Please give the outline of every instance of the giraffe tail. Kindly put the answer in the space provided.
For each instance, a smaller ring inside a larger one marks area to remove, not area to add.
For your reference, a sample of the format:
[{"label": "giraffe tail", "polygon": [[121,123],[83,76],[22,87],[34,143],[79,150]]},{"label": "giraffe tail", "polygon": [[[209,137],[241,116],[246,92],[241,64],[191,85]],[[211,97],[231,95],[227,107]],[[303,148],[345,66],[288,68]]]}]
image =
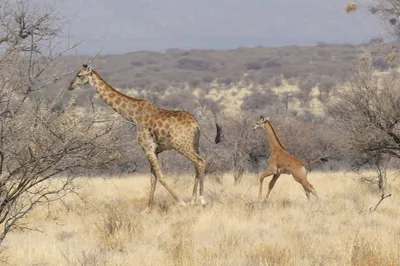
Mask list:
[{"label": "giraffe tail", "polygon": [[318,162],[322,162],[323,163],[328,161],[328,157],[322,157],[317,159],[316,159],[310,162],[308,162],[307,161],[306,166],[310,167],[316,163]]},{"label": "giraffe tail", "polygon": [[205,138],[205,139],[211,143],[213,143],[217,144],[221,141],[222,135],[222,127],[216,119],[215,123],[216,127],[216,136],[214,141],[213,141],[208,137],[199,124],[198,123],[198,127],[201,133]]}]

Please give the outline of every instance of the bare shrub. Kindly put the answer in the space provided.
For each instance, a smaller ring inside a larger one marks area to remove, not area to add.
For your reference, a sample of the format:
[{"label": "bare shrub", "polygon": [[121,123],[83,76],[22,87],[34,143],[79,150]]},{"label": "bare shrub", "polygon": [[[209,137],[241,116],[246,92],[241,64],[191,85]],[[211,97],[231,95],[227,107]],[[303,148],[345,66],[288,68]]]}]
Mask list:
[{"label": "bare shrub", "polygon": [[323,75],[320,78],[318,85],[318,88],[325,92],[329,92],[336,84],[337,83],[335,79],[329,76]]},{"label": "bare shrub", "polygon": [[247,70],[259,70],[263,68],[262,62],[249,62],[251,63],[247,63],[245,66]]},{"label": "bare shrub", "polygon": [[359,4],[355,2],[348,2],[345,6],[345,10],[348,14],[349,13],[356,11],[358,8]]},{"label": "bare shrub", "polygon": [[282,79],[281,77],[273,76],[275,77],[271,78],[269,82],[272,86],[277,87],[281,86],[282,84]]},{"label": "bare shrub", "polygon": [[192,70],[196,70],[201,71],[208,70],[210,66],[210,63],[199,59],[187,58],[183,58],[178,60],[178,67],[184,69]]},{"label": "bare shrub", "polygon": [[203,75],[202,82],[206,83],[210,83],[214,81],[215,80],[215,76],[212,75],[212,74],[208,74],[204,76]]},{"label": "bare shrub", "polygon": [[288,80],[288,84],[294,86],[297,84],[297,79],[292,77],[293,78],[289,78]]},{"label": "bare shrub", "polygon": [[275,103],[277,99],[276,95],[267,92],[263,93],[259,92],[254,92],[248,96],[246,96],[243,100],[241,107],[242,110],[263,109]]},{"label": "bare shrub", "polygon": [[189,110],[193,110],[196,105],[197,105],[194,98],[193,94],[189,91],[187,90],[183,91],[179,91],[177,90],[162,98],[159,102],[160,105],[167,108],[182,109]]},{"label": "bare shrub", "polygon": [[208,98],[200,98],[199,100],[199,104],[198,109],[201,113],[202,115],[206,116],[206,114],[209,110],[212,114],[217,114],[221,112],[221,107],[219,103],[219,102],[213,100]]},{"label": "bare shrub", "polygon": [[319,158],[329,156],[337,156],[338,150],[335,146],[335,142],[339,136],[338,132],[330,127],[321,123],[301,121],[294,117],[289,117],[281,115],[271,116],[272,123],[283,144],[291,154],[304,160],[309,161]]},{"label": "bare shrub", "polygon": [[197,78],[195,78],[193,79],[188,81],[188,84],[191,86],[189,87],[195,88],[199,87],[201,84],[201,80]]},{"label": "bare shrub", "polygon": [[233,174],[235,185],[241,182],[244,173],[246,169],[250,159],[249,154],[257,147],[264,147],[263,144],[260,145],[259,141],[254,138],[252,128],[254,125],[254,121],[253,117],[246,113],[235,115],[228,115],[223,117],[225,134],[225,139],[226,139],[223,143],[224,147],[229,147],[226,151],[225,158],[227,158],[226,161],[231,162],[229,168],[233,170]]},{"label": "bare shrub", "polygon": [[234,76],[226,75],[222,77],[220,77],[219,76],[218,81],[223,84],[227,85],[231,85],[233,83],[238,81],[238,78],[232,77]]},{"label": "bare shrub", "polygon": [[[387,31],[394,36],[399,36],[400,34],[399,18],[400,16],[398,9],[399,4],[397,0],[378,0],[380,1],[376,1],[376,4],[369,7],[368,8],[369,11],[379,17],[379,19],[387,25]],[[355,11],[357,8],[353,10]]]},{"label": "bare shrub", "polygon": [[278,68],[282,66],[282,65],[278,60],[272,59],[274,60],[270,60],[266,62],[265,61],[264,68]]},{"label": "bare shrub", "polygon": [[223,184],[223,175],[226,170],[227,170],[225,166],[227,162],[224,162],[224,158],[223,158],[214,152],[212,153],[207,154],[207,162],[205,171],[205,175],[209,177],[210,180],[219,184]]},{"label": "bare shrub", "polygon": [[[52,202],[74,191],[73,181],[75,172],[94,167],[100,162],[106,163],[115,159],[107,145],[117,140],[108,137],[114,123],[99,123],[96,116],[81,116],[73,107],[74,97],[64,110],[55,108],[62,97],[62,91],[51,101],[46,101],[41,95],[54,92],[54,83],[67,73],[55,70],[56,59],[61,57],[63,52],[56,53],[55,40],[61,32],[60,25],[56,24],[58,18],[56,10],[49,4],[38,5],[27,0],[18,2],[8,1],[0,5],[0,174],[0,245],[11,230],[30,228],[18,222],[36,206]],[[62,180],[50,179],[61,174],[67,177]]]},{"label": "bare shrub", "polygon": [[373,60],[372,65],[376,70],[381,71],[385,71],[389,69],[390,65],[384,58],[377,58]]},{"label": "bare shrub", "polygon": [[304,70],[297,66],[293,65],[294,66],[288,66],[282,67],[282,73],[285,79],[296,78],[299,74],[303,72]]},{"label": "bare shrub", "polygon": [[398,90],[400,80],[397,73],[392,73],[385,75],[374,76],[372,64],[365,64],[356,71],[349,82],[350,89],[346,90],[338,91],[336,100],[329,105],[327,110],[329,115],[336,121],[338,127],[343,131],[344,137],[343,145],[348,148],[348,154],[352,156],[354,162],[354,166],[358,167],[367,166],[371,167],[379,165],[383,158],[400,158],[400,128],[399,123],[400,111],[398,107],[400,104],[400,94]]}]

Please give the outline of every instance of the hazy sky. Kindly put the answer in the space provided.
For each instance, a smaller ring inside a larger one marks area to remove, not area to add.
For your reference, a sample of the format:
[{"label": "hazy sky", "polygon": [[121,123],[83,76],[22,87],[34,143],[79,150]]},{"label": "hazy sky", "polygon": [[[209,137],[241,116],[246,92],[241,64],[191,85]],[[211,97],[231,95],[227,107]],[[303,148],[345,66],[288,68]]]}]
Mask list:
[{"label": "hazy sky", "polygon": [[[80,46],[77,53],[92,54],[100,51],[104,54],[113,53],[123,53],[141,50],[153,50],[160,51],[170,48],[177,48],[188,49],[195,48],[219,49],[234,48],[240,46],[274,46],[295,44],[300,45],[313,45],[320,41],[332,43],[358,43],[366,41],[373,37],[381,36],[385,37],[385,32],[373,16],[364,11],[353,14],[345,14],[344,7],[348,0],[112,0],[60,0],[58,3],[61,13],[68,21],[67,28],[73,41],[84,40],[85,44]],[[365,5],[374,0],[364,0]]]}]

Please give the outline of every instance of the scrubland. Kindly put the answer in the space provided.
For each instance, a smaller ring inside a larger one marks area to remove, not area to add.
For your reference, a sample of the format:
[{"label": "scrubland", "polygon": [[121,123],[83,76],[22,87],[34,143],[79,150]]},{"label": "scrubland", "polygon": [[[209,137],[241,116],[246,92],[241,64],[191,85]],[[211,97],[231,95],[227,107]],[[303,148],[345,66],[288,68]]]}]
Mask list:
[{"label": "scrubland", "polygon": [[[6,240],[0,255],[4,264],[13,265],[399,265],[400,257],[399,197],[400,185],[394,174],[390,175],[387,192],[392,193],[392,197],[384,200],[375,212],[370,212],[370,207],[374,207],[380,198],[378,191],[361,181],[361,176],[372,175],[372,173],[357,174],[353,172],[310,172],[308,179],[315,186],[321,197],[321,201],[307,200],[303,190],[289,175],[282,175],[275,186],[268,203],[257,203],[258,178],[256,174],[246,174],[241,183],[235,186],[230,174],[225,175],[221,185],[206,178],[205,189],[208,206],[203,209],[200,204],[187,207],[177,206],[171,197],[161,185],[157,185],[154,211],[149,214],[140,214],[146,207],[148,191],[150,186],[149,176],[144,174],[111,179],[95,178],[76,178],[76,194],[70,194],[64,200],[37,207],[22,221],[21,226],[28,224],[31,230],[13,231]],[[168,180],[186,201],[190,200],[193,177],[187,175],[178,177],[168,176]],[[264,194],[268,188],[268,181],[264,183]]]}]

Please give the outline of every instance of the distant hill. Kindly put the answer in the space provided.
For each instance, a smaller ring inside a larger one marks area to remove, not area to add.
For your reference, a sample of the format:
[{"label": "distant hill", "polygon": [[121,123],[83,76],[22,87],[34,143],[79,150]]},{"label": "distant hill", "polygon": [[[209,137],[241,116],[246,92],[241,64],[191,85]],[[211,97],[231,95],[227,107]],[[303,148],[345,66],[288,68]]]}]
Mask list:
[{"label": "distant hill", "polygon": [[[357,45],[334,45],[321,43],[315,46],[258,47],[252,48],[240,48],[229,50],[191,50],[169,49],[164,53],[144,51],[117,55],[108,55],[95,57],[79,56],[66,56],[61,58],[60,67],[70,70],[77,69],[84,63],[90,62],[97,71],[108,83],[122,91],[136,97],[142,97],[147,98],[165,107],[192,110],[203,104],[247,110],[261,108],[267,104],[272,105],[287,106],[288,95],[297,101],[296,108],[314,108],[320,109],[322,104],[328,100],[334,87],[338,84],[343,84],[351,74],[353,68],[359,64],[362,53],[366,50],[377,52],[374,63],[379,71],[384,71],[396,67],[398,63],[388,64],[382,59],[393,46],[389,44],[379,44],[379,40],[374,42]],[[79,91],[79,99],[78,104],[88,103],[95,94],[95,89],[86,88]],[[67,87],[71,74],[59,82],[56,86]]]}]

